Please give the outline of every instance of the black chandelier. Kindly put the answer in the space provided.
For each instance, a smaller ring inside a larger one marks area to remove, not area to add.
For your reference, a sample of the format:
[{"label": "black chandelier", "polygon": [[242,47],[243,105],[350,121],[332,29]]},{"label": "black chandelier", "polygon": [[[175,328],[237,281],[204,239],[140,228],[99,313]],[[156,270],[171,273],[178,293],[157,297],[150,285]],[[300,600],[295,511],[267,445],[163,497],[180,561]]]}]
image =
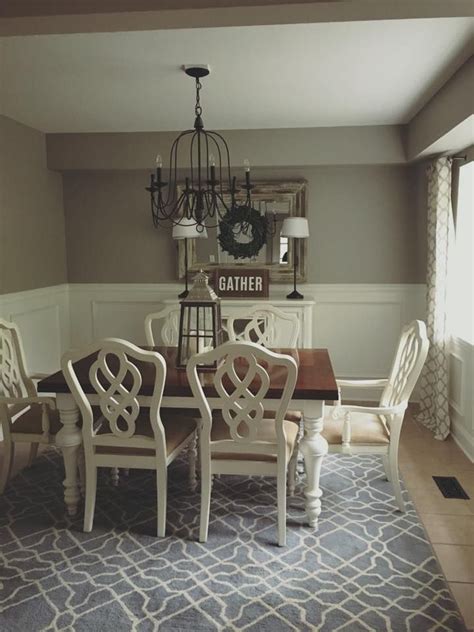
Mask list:
[{"label": "black chandelier", "polygon": [[[156,157],[156,172],[151,174],[150,183],[146,190],[150,192],[152,217],[155,226],[179,224],[185,218],[194,222],[198,231],[218,226],[228,212],[237,208],[242,210],[242,220],[238,232],[247,233],[250,225],[245,220],[246,208],[250,216],[252,209],[251,191],[253,187],[250,181],[250,167],[248,161],[244,161],[245,171],[245,182],[238,187],[236,183],[236,177],[231,177],[229,148],[223,136],[217,132],[205,130],[202,117],[202,107],[200,101],[201,79],[210,73],[209,66],[182,66],[187,75],[193,77],[196,83],[196,96],[194,128],[182,132],[173,142],[170,153],[169,170],[169,183],[163,180],[161,155]],[[180,152],[189,156],[188,176],[184,180],[184,186],[178,190],[178,169]],[[244,192],[237,203],[236,195]]]}]

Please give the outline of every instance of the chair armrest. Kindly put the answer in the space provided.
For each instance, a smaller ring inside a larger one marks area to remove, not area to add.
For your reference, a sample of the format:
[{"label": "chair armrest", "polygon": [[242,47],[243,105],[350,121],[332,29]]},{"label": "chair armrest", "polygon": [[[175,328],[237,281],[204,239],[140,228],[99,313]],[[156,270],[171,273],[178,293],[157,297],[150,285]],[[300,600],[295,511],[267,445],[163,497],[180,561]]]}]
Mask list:
[{"label": "chair armrest", "polygon": [[37,380],[45,379],[51,375],[51,373],[47,373],[37,372],[29,375],[30,379]]},{"label": "chair armrest", "polygon": [[336,379],[337,386],[344,387],[368,388],[380,386],[385,386],[389,380],[386,378],[382,379],[357,379],[353,380],[349,379]]},{"label": "chair armrest", "polygon": [[333,411],[333,416],[336,418],[346,413],[358,412],[381,415],[390,415],[403,413],[407,408],[409,402],[403,402],[395,406],[375,406],[343,405],[336,406]]},{"label": "chair armrest", "polygon": [[28,397],[0,397],[0,404],[12,405],[16,404],[19,405],[41,404],[49,406],[52,409],[56,409],[56,403],[54,398],[42,396],[30,396]]}]

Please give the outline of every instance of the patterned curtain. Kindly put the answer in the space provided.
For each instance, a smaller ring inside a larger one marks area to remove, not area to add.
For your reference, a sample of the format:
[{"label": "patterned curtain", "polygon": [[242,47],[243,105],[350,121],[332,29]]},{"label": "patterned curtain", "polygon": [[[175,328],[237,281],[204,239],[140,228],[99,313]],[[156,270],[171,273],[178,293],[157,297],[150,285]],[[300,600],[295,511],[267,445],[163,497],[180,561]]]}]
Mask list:
[{"label": "patterned curtain", "polygon": [[434,161],[427,170],[428,184],[428,206],[427,229],[428,246],[427,251],[427,330],[430,341],[430,346],[425,366],[420,381],[420,412],[417,418],[434,433],[436,439],[444,439],[449,435],[450,429],[448,387],[448,350],[449,334],[447,328],[448,257],[453,233],[453,222],[451,206],[451,158],[443,157]]}]

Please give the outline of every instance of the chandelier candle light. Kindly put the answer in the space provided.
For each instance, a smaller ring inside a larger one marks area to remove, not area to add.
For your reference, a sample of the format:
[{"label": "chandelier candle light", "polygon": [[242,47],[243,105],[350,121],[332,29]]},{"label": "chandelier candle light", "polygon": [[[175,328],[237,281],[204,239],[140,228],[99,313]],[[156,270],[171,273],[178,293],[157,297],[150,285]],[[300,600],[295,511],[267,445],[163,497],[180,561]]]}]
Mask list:
[{"label": "chandelier candle light", "polygon": [[184,240],[185,264],[185,290],[178,295],[178,298],[185,298],[189,294],[188,287],[188,239],[199,238],[208,238],[207,230],[204,224],[197,224],[190,218],[182,217],[180,223],[174,225],[172,231],[172,237],[176,240]]},{"label": "chandelier candle light", "polygon": [[298,263],[299,262],[297,250],[298,244],[297,239],[309,237],[309,230],[307,218],[299,217],[290,217],[283,220],[281,232],[281,236],[290,238],[293,238],[293,260],[294,282],[294,290],[286,296],[287,299],[304,299],[303,295],[296,290],[296,275]]},{"label": "chandelier candle light", "polygon": [[[250,180],[250,166],[248,160],[244,161],[245,173],[245,183],[239,187],[246,191],[245,199],[237,205],[236,196],[238,190],[235,177],[231,177],[230,156],[228,146],[222,135],[217,132],[205,130],[202,115],[202,107],[200,101],[201,79],[211,73],[208,65],[186,65],[182,67],[187,75],[195,79],[196,87],[195,119],[193,128],[182,132],[173,142],[170,153],[169,170],[169,183],[163,180],[163,164],[160,154],[156,160],[156,171],[150,176],[150,185],[145,189],[150,192],[152,217],[156,228],[161,224],[178,225],[184,217],[198,226],[216,227],[229,210],[234,209],[238,206],[252,210],[251,191],[253,187]],[[184,188],[177,193],[178,169],[183,167],[184,160],[188,160],[188,174],[184,181]],[[239,229],[242,233],[249,230],[244,217]]]}]

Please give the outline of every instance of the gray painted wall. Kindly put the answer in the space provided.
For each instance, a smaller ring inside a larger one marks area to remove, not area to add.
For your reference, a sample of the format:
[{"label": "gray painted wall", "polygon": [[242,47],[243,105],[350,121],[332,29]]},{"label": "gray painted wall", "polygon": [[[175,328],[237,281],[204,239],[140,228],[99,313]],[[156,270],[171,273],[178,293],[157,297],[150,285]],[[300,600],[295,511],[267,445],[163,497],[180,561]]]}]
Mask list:
[{"label": "gray painted wall", "polygon": [[[254,169],[253,179],[281,179],[304,178],[308,181],[308,211],[310,226],[308,282],[321,283],[417,283],[425,281],[425,234],[423,189],[416,166],[330,166],[283,169]],[[176,280],[177,258],[175,245],[168,229],[152,229],[148,194],[143,190],[148,182],[148,173],[143,171],[85,172],[64,172],[64,200],[66,223],[68,270],[68,280],[73,283],[112,282],[163,282]]]},{"label": "gray painted wall", "polygon": [[46,159],[45,136],[40,132],[0,115],[0,294],[65,283],[67,279],[65,243],[65,227],[62,194],[62,182],[60,174],[47,170]]},{"label": "gray painted wall", "polygon": [[175,279],[176,261],[176,249],[168,230],[158,231],[153,228],[148,195],[144,189],[147,184],[148,173],[131,172],[96,172],[66,173],[63,177],[68,273],[68,281],[74,283],[104,283],[108,282],[139,283],[165,282]]},{"label": "gray painted wall", "polygon": [[[374,126],[301,128],[282,129],[232,130],[222,131],[231,151],[232,166],[241,167],[245,158],[250,159],[253,167],[285,167],[289,165],[305,166],[325,165],[402,164],[406,162],[404,147],[404,126],[390,125]],[[93,133],[47,134],[48,167],[59,171],[77,170],[136,170],[153,168],[157,152],[166,158],[179,131],[173,132]],[[188,152],[184,150],[178,153],[178,167],[187,167]]]}]

